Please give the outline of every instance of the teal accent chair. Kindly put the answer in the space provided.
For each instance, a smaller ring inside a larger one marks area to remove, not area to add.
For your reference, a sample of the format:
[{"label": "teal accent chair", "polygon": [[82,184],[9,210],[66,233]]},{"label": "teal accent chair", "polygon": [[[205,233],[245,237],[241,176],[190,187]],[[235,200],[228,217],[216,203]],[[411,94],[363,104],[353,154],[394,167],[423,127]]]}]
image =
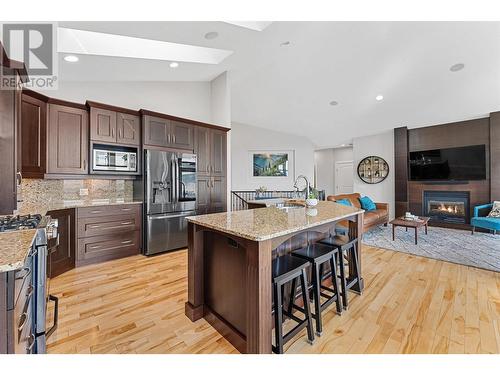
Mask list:
[{"label": "teal accent chair", "polygon": [[493,204],[487,204],[474,207],[474,215],[471,220],[472,230],[473,235],[476,227],[490,230],[496,234],[500,229],[500,218],[487,217],[488,213],[492,210]]}]

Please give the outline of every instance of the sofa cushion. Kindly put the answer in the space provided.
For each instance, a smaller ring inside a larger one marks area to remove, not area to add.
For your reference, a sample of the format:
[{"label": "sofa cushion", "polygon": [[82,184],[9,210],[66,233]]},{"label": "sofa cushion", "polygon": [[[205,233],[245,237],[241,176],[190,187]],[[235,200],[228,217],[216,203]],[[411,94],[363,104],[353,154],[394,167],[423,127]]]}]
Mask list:
[{"label": "sofa cushion", "polygon": [[352,204],[350,200],[345,198],[346,199],[340,199],[334,202],[336,202],[336,203],[348,206],[352,206]]},{"label": "sofa cushion", "polygon": [[494,230],[500,230],[500,218],[480,217],[474,217],[471,219],[471,223],[473,226],[477,226],[483,228]]},{"label": "sofa cushion", "polygon": [[[368,211],[368,212],[372,214],[376,214],[380,219],[382,219],[388,216],[388,214],[387,210],[381,209],[375,209],[377,210]],[[366,215],[367,212],[364,214]]]},{"label": "sofa cushion", "polygon": [[364,215],[364,219],[363,224],[366,225],[370,225],[380,220],[380,219],[377,213],[373,211],[366,211]]},{"label": "sofa cushion", "polygon": [[376,206],[372,199],[367,196],[363,196],[365,197],[359,198],[359,199],[361,206],[364,210],[369,211],[374,211],[376,208]]},{"label": "sofa cushion", "polygon": [[344,194],[332,196],[329,196],[327,199],[331,201],[336,201],[342,199],[348,199],[351,203],[352,206],[359,208],[361,208],[360,201],[359,203],[360,194],[358,193],[353,193],[351,194]]}]

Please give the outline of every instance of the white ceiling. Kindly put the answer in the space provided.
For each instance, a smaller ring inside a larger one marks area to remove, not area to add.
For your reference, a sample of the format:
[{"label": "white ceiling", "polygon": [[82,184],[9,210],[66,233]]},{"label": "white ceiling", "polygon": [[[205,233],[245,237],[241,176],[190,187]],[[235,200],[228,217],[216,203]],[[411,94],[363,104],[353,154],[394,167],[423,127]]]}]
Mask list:
[{"label": "white ceiling", "polygon": [[[349,142],[356,136],[367,135],[401,126],[415,127],[481,117],[492,111],[500,111],[500,22],[273,22],[261,32],[221,22],[60,22],[59,26],[235,51],[219,64],[182,63],[177,69],[170,69],[167,61],[83,55],[77,64],[68,64],[61,60],[59,66],[61,79],[71,81],[87,80],[92,81],[208,81],[227,70],[231,72],[232,106],[232,121],[307,136],[319,147],[330,147]],[[465,63],[465,70],[453,73],[448,70],[454,63]],[[204,34],[211,31],[219,32],[218,38],[206,41]],[[385,100],[378,102],[374,97],[381,93]],[[331,100],[339,101],[339,106],[329,106]],[[289,46],[279,46],[286,41],[290,41]]]}]

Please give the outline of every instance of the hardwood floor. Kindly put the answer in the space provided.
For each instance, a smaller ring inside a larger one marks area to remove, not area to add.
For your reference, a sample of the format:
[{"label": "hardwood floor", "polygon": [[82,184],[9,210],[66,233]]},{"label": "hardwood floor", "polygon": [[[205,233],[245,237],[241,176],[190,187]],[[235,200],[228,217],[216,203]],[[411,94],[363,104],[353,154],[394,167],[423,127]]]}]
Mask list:
[{"label": "hardwood floor", "polygon": [[[324,314],[323,336],[316,339],[314,346],[307,344],[304,332],[286,346],[287,353],[500,353],[500,273],[493,272],[365,246],[362,252],[366,290],[361,297],[350,293],[350,309],[337,317],[333,304]],[[48,353],[238,353],[232,346],[202,319],[194,323],[184,316],[184,303],[187,297],[187,251],[182,251],[151,257],[135,256],[72,270],[51,280],[50,291],[60,298],[60,315],[59,326],[48,342]]]}]

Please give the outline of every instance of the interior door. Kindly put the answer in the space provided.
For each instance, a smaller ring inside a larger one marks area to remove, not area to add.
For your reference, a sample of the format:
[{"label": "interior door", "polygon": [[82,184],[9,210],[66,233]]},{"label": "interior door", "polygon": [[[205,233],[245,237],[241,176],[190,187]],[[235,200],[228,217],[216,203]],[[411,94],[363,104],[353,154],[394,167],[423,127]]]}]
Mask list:
[{"label": "interior door", "polygon": [[335,195],[342,194],[348,194],[353,193],[353,161],[344,161],[340,162],[335,162]]}]

